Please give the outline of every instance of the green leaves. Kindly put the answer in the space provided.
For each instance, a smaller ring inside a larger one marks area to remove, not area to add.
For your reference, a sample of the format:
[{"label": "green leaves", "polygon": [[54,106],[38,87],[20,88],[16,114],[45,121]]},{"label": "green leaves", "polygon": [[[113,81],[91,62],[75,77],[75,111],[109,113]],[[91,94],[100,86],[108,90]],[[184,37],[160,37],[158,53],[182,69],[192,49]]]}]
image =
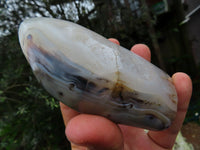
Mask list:
[{"label": "green leaves", "polygon": [[57,108],[59,108],[59,104],[58,101],[53,98],[49,98],[51,99],[46,99],[46,105],[51,106],[49,107],[53,110]]}]

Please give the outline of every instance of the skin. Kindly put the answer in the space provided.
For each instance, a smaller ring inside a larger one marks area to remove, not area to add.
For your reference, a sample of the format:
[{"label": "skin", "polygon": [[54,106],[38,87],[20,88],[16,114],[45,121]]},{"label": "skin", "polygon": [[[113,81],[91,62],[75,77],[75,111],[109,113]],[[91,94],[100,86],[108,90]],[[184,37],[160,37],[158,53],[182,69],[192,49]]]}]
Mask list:
[{"label": "skin", "polygon": [[[170,127],[162,131],[149,131],[147,134],[143,129],[129,126],[116,124],[109,120],[103,117],[94,115],[81,114],[65,105],[60,102],[60,106],[64,122],[66,128],[65,133],[68,139],[71,143],[72,150],[134,150],[165,150],[172,149],[177,135],[180,130],[186,114],[191,96],[192,92],[192,83],[190,77],[184,73],[178,72],[180,73],[175,73],[172,77],[172,79],[176,89],[178,97],[178,108],[176,117],[174,121]],[[151,60],[151,54],[150,50],[146,45],[142,44],[135,44],[131,49],[131,51],[149,61]],[[115,39],[108,39],[111,41],[119,45],[119,41]]]}]

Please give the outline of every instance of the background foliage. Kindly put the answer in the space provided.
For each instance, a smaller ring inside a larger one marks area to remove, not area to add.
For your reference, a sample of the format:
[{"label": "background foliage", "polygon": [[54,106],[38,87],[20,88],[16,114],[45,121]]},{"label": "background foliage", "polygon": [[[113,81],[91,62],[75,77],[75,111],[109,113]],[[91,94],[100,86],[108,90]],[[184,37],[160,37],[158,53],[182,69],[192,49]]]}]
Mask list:
[{"label": "background foliage", "polygon": [[[37,17],[41,16],[58,18],[75,22],[84,26],[106,37],[113,37],[119,39],[121,45],[129,49],[136,43],[145,43],[151,48],[153,63],[162,68],[171,75],[175,72],[180,71],[186,72],[192,77],[194,85],[194,93],[189,111],[185,122],[194,121],[199,122],[200,99],[199,86],[199,70],[197,66],[194,62],[191,50],[191,46],[187,37],[186,26],[180,26],[179,24],[183,17],[181,4],[180,0],[175,1],[170,4],[170,11],[158,16],[154,13],[144,0],[82,0],[81,1],[75,0],[2,0],[0,3],[0,149],[4,149],[8,150],[15,149],[65,149],[69,148],[69,144],[66,140],[64,133],[64,127],[59,108],[59,103],[47,93],[44,90],[37,82],[31,71],[29,66],[22,53],[19,45],[17,31],[20,23],[26,18]],[[166,48],[166,42],[168,45]]]}]

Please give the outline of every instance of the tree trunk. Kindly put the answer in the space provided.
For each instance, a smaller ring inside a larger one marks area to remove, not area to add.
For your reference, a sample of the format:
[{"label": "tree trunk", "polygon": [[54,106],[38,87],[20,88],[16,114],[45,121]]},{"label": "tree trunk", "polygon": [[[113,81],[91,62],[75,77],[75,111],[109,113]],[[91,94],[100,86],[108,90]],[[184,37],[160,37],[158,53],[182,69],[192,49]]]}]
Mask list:
[{"label": "tree trunk", "polygon": [[153,22],[151,17],[150,14],[148,7],[145,0],[141,0],[143,14],[146,18],[146,22],[148,29],[149,35],[151,39],[151,40],[155,53],[156,56],[159,64],[159,67],[164,70],[165,70],[165,66],[162,58],[160,47],[158,43],[158,42],[155,29],[154,28]]}]

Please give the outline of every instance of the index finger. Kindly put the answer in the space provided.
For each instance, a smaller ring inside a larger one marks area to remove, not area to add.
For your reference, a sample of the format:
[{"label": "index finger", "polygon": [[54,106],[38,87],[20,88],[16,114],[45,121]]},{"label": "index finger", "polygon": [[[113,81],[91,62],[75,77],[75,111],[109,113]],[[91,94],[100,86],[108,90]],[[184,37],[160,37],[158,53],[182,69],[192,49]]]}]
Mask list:
[{"label": "index finger", "polygon": [[184,73],[175,73],[172,78],[177,92],[178,98],[178,106],[177,113],[176,117],[171,126],[167,129],[163,131],[149,131],[148,135],[153,141],[162,147],[167,148],[172,148],[172,145],[173,147],[177,135],[181,127],[185,117],[189,103],[191,97],[192,91],[192,83],[190,77]]}]

